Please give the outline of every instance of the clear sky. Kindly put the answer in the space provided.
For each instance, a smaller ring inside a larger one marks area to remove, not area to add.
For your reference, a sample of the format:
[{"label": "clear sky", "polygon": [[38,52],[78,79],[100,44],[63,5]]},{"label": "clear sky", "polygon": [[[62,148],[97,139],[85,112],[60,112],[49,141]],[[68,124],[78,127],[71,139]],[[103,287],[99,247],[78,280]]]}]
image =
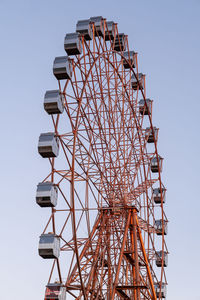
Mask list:
[{"label": "clear sky", "polygon": [[43,109],[43,95],[46,90],[57,88],[57,83],[52,73],[52,64],[54,57],[64,54],[63,41],[66,33],[75,31],[76,20],[98,15],[118,23],[120,31],[129,35],[129,46],[139,53],[139,70],[147,75],[147,96],[154,99],[153,123],[160,128],[158,149],[160,154],[165,158],[164,163],[163,180],[168,190],[167,195],[166,212],[170,221],[167,242],[170,253],[168,272],[168,300],[199,300],[200,263],[199,258],[200,245],[199,222],[200,201],[199,196],[199,173],[200,169],[199,152],[199,127],[200,101],[199,97],[200,43],[200,0],[128,0],[124,1],[104,0],[99,1],[83,0],[70,1],[64,0],[0,0],[0,54],[1,136],[1,215],[0,220],[1,240],[0,255],[1,259],[0,276],[1,298],[5,300],[17,299],[26,300],[43,299],[45,285],[49,274],[50,264],[37,255],[38,237],[48,217],[35,203],[35,195],[36,185],[48,170],[48,163],[37,154],[37,145],[39,133],[50,130],[51,123],[48,116]]}]

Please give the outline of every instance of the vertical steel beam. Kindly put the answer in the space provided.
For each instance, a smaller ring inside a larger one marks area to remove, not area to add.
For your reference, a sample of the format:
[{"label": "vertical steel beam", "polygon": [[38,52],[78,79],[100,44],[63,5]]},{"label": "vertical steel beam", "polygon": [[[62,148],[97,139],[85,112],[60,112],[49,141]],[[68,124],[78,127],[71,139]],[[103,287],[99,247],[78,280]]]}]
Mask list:
[{"label": "vertical steel beam", "polygon": [[137,217],[136,218],[137,229],[138,233],[140,242],[142,251],[146,265],[147,271],[148,276],[149,280],[152,293],[152,298],[153,300],[157,300],[157,299],[156,295],[153,281],[150,269],[149,264],[146,253],[144,245],[142,236]]},{"label": "vertical steel beam", "polygon": [[116,272],[114,284],[112,294],[111,300],[114,300],[115,298],[116,290],[117,282],[118,284],[119,274],[120,270],[123,257],[124,252],[125,244],[127,240],[128,229],[130,224],[130,218],[131,214],[129,210],[128,212],[128,214],[127,221],[125,227],[123,239],[120,253],[118,263],[117,270]]},{"label": "vertical steel beam", "polygon": [[[137,214],[136,209],[133,209],[131,212],[131,233],[132,237],[131,240],[133,244],[134,255],[135,275],[135,280],[136,286],[139,286],[139,277],[140,279],[139,272],[139,266],[138,253],[137,236],[137,231],[136,216]],[[136,295],[136,299],[139,300],[140,300],[140,290],[138,287],[135,289]]]}]

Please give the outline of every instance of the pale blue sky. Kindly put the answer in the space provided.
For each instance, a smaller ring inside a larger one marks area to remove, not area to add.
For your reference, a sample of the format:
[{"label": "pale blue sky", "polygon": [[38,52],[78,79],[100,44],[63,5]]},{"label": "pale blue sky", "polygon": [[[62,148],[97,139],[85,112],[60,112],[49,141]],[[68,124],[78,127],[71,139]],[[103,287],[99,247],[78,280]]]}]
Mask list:
[{"label": "pale blue sky", "polygon": [[49,117],[43,110],[43,95],[46,90],[57,88],[57,83],[52,74],[52,64],[54,57],[64,54],[63,43],[65,33],[75,31],[76,20],[98,15],[117,22],[121,32],[128,34],[130,46],[139,53],[139,69],[147,75],[147,96],[154,99],[153,123],[160,128],[159,137],[159,153],[165,158],[163,176],[165,184],[168,189],[167,196],[166,212],[170,221],[167,241],[170,253],[168,272],[168,299],[175,300],[200,299],[200,293],[198,289],[200,277],[199,272],[200,264],[198,255],[200,250],[199,225],[200,202],[199,197],[199,172],[200,168],[199,155],[199,125],[200,101],[199,97],[200,43],[200,0],[151,0],[103,1],[78,0],[74,1],[58,0],[20,0],[16,1],[0,0],[0,24],[1,54],[0,58],[1,132],[1,213],[1,255],[0,282],[2,283],[1,296],[4,300],[18,299],[27,300],[43,299],[45,285],[48,277],[50,265],[48,261],[44,261],[37,255],[38,237],[48,216],[34,203],[36,184],[47,173],[48,165],[37,153],[37,143],[40,132],[47,131],[51,125]]}]

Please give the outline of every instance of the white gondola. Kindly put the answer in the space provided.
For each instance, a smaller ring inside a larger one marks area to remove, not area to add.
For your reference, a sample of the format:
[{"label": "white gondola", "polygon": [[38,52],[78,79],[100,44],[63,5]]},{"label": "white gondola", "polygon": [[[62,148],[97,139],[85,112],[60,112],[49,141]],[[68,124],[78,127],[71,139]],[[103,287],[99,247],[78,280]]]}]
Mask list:
[{"label": "white gondola", "polygon": [[58,189],[53,182],[42,182],[37,185],[36,200],[37,204],[42,207],[55,207],[57,204],[58,193]]},{"label": "white gondola", "polygon": [[123,53],[123,64],[125,69],[130,69],[131,67],[134,68],[136,67],[136,53],[133,51],[127,51]]},{"label": "white gondola", "polygon": [[[165,233],[163,234],[166,235],[168,234],[168,222],[164,220],[163,221],[162,223],[162,219],[158,219],[160,220],[155,220],[155,226],[156,234],[158,235],[162,235],[162,231],[163,232]],[[163,230],[163,226],[164,227],[164,231]]]},{"label": "white gondola", "polygon": [[161,290],[160,287],[160,283],[156,284],[155,283],[155,288],[156,296],[159,300],[161,294],[161,298],[166,298],[167,293],[166,284],[164,283],[161,284]]},{"label": "white gondola", "polygon": [[107,23],[106,21],[105,36],[105,40],[107,41],[112,40],[114,39],[115,29],[115,25],[113,21],[108,21]]},{"label": "white gondola", "polygon": [[93,24],[94,22],[95,29],[95,33],[94,31],[95,36],[99,36],[98,35],[103,37],[104,31],[104,20],[102,16],[98,16],[96,17],[91,17],[90,20]]},{"label": "white gondola", "polygon": [[46,234],[42,234],[40,237],[38,251],[40,256],[45,259],[54,259],[59,257],[60,253],[60,238],[54,234],[53,233],[50,233]]},{"label": "white gondola", "polygon": [[57,157],[59,152],[59,141],[58,137],[55,136],[55,133],[51,132],[47,132],[49,133],[41,133],[39,139],[38,147],[38,151],[41,156],[45,158],[48,157]]},{"label": "white gondola", "polygon": [[63,112],[64,108],[64,95],[59,92],[61,91],[57,90],[48,90],[50,91],[46,91],[44,98],[44,107],[45,111],[49,114],[60,114]]},{"label": "white gondola", "polygon": [[91,40],[92,40],[93,34],[92,30],[91,21],[92,20],[89,19],[85,20],[79,20],[76,25],[76,32],[77,32],[84,36],[84,37],[86,41]]},{"label": "white gondola", "polygon": [[66,34],[64,44],[64,48],[67,54],[70,55],[74,55],[81,54],[82,52],[82,48],[81,37],[79,33],[77,32],[73,33]]},{"label": "white gondola", "polygon": [[114,50],[117,51],[124,51],[126,50],[125,39],[125,34],[123,33],[119,33],[118,35],[117,33],[115,38],[114,45]]},{"label": "white gondola", "polygon": [[63,56],[61,57],[56,57],[53,64],[53,72],[55,76],[58,80],[69,79],[71,79],[72,75],[72,68],[70,58],[69,60],[68,56]]},{"label": "white gondola", "polygon": [[66,287],[59,283],[49,283],[46,287],[45,296],[44,300],[66,300]]},{"label": "white gondola", "polygon": [[158,155],[158,160],[157,157],[152,158],[151,162],[150,166],[151,164],[151,169],[152,173],[158,173],[159,169],[161,173],[162,171],[163,158],[159,156]]},{"label": "white gondola", "polygon": [[156,252],[156,266],[158,267],[162,267],[162,255],[163,257],[163,266],[166,267],[168,266],[168,255],[166,251],[160,251]]},{"label": "white gondola", "polygon": [[[139,102],[139,111],[141,115],[149,115],[147,114],[151,115],[152,109],[152,105],[153,101],[149,99],[143,100],[145,99],[141,99]],[[146,105],[145,103],[146,100]]]},{"label": "white gondola", "polygon": [[[140,86],[141,89],[144,89],[144,82],[145,78],[144,80],[145,76],[141,73],[138,73],[138,82],[134,74],[131,76],[131,83],[133,90],[137,90]],[[139,85],[138,83],[139,80]]]},{"label": "white gondola", "polygon": [[156,188],[154,189],[153,190],[153,199],[156,204],[161,204],[161,193],[162,195],[163,203],[165,203],[166,199],[166,189],[164,188],[163,187],[160,191],[160,188]]},{"label": "white gondola", "polygon": [[155,140],[156,141],[157,141],[158,135],[158,128],[154,127],[153,126],[153,130],[149,127],[148,126],[145,130],[145,138],[148,144],[149,143],[154,143],[154,138]]}]

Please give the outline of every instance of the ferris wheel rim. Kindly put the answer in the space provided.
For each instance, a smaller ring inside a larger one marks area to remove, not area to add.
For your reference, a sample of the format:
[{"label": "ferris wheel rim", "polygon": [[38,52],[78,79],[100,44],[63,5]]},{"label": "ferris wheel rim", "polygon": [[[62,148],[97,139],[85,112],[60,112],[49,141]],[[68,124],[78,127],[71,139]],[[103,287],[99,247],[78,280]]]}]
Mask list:
[{"label": "ferris wheel rim", "polygon": [[[84,299],[86,299],[85,290],[82,277],[80,266],[80,257],[78,247],[78,237],[76,229],[76,220],[75,197],[75,181],[76,163],[77,165],[76,156],[76,146],[78,135],[79,122],[82,117],[81,112],[83,100],[83,96],[85,92],[89,79],[90,74],[97,63],[102,58],[110,64],[119,78],[126,92],[126,89],[123,78],[121,78],[119,70],[120,65],[116,66],[108,59],[110,58],[105,56],[112,52],[113,55],[119,55],[121,58],[121,62],[123,58],[128,62],[123,55],[123,51],[116,51],[111,47],[109,50],[103,51],[104,47],[105,39],[105,26],[107,26],[106,19],[104,19],[104,36],[103,41],[104,42],[100,43],[99,49],[101,48],[103,52],[102,52],[93,58],[93,61],[88,72],[82,73],[85,75],[84,82],[80,96],[76,98],[77,102],[77,114],[76,119],[74,124],[70,119],[72,129],[73,137],[73,147],[71,165],[71,200],[71,207],[72,225],[73,239],[75,240],[74,245],[78,267],[79,275],[81,283],[81,287],[83,294]],[[137,99],[139,91],[141,91],[148,114],[149,121],[153,136],[155,150],[154,154],[158,160],[157,140],[154,134],[152,119],[147,103],[145,94],[140,84],[138,76],[137,78],[138,71],[136,72],[130,64],[130,74],[134,74],[138,84],[139,88],[137,88]],[[139,140],[139,144],[141,148],[143,166],[144,170],[144,175],[139,175],[145,177],[145,183],[149,175],[144,167],[145,163],[144,158],[145,155],[146,145],[143,145],[140,139],[142,135],[142,127],[139,121],[138,121],[136,112],[134,111],[134,107],[131,107],[130,99],[128,100],[129,106],[133,109],[134,121],[137,125],[136,127]],[[59,138],[62,145],[62,147],[66,146],[62,140],[62,135],[59,135],[58,127],[60,115],[58,115],[56,119],[52,116],[53,123],[55,128],[55,132]],[[78,64],[86,55],[89,55],[87,51],[87,54],[85,54],[81,57],[74,56],[78,59],[76,63],[74,59],[72,59],[73,71],[75,74],[76,70],[76,66],[80,72],[84,72]],[[67,103],[66,97],[67,93],[66,94],[68,84],[74,85],[71,80],[67,80],[62,91],[60,80],[58,80],[59,89],[65,97],[65,103]],[[161,192],[161,205],[160,205],[162,213],[162,225],[164,224],[164,220],[167,220],[164,214],[163,201],[163,196]],[[160,189],[163,185],[161,178],[161,172],[160,165],[158,165],[158,178]],[[166,249],[164,235],[164,226],[162,226],[162,250]],[[161,276],[160,287],[161,289],[162,280],[164,269],[163,265],[164,261],[163,256],[164,255],[162,252],[162,261]],[[96,29],[93,23],[93,39],[96,39],[94,33]],[[116,31],[118,32],[114,35],[119,37],[118,28],[114,23]],[[54,167],[54,159],[51,160],[49,159],[52,166],[52,171]],[[82,38],[82,43],[85,43],[89,47],[83,36]],[[66,104],[64,109],[69,117],[69,111],[67,111]],[[54,170],[52,172],[52,182],[54,177]],[[101,39],[97,31],[97,36],[99,40]],[[147,191],[148,187],[146,186],[146,193],[148,197]],[[128,43],[127,35],[126,37],[127,43]],[[57,259],[57,265],[59,262]],[[110,38],[111,44],[112,42]],[[155,247],[153,250],[155,251]],[[58,185],[59,188],[59,182]]]}]

